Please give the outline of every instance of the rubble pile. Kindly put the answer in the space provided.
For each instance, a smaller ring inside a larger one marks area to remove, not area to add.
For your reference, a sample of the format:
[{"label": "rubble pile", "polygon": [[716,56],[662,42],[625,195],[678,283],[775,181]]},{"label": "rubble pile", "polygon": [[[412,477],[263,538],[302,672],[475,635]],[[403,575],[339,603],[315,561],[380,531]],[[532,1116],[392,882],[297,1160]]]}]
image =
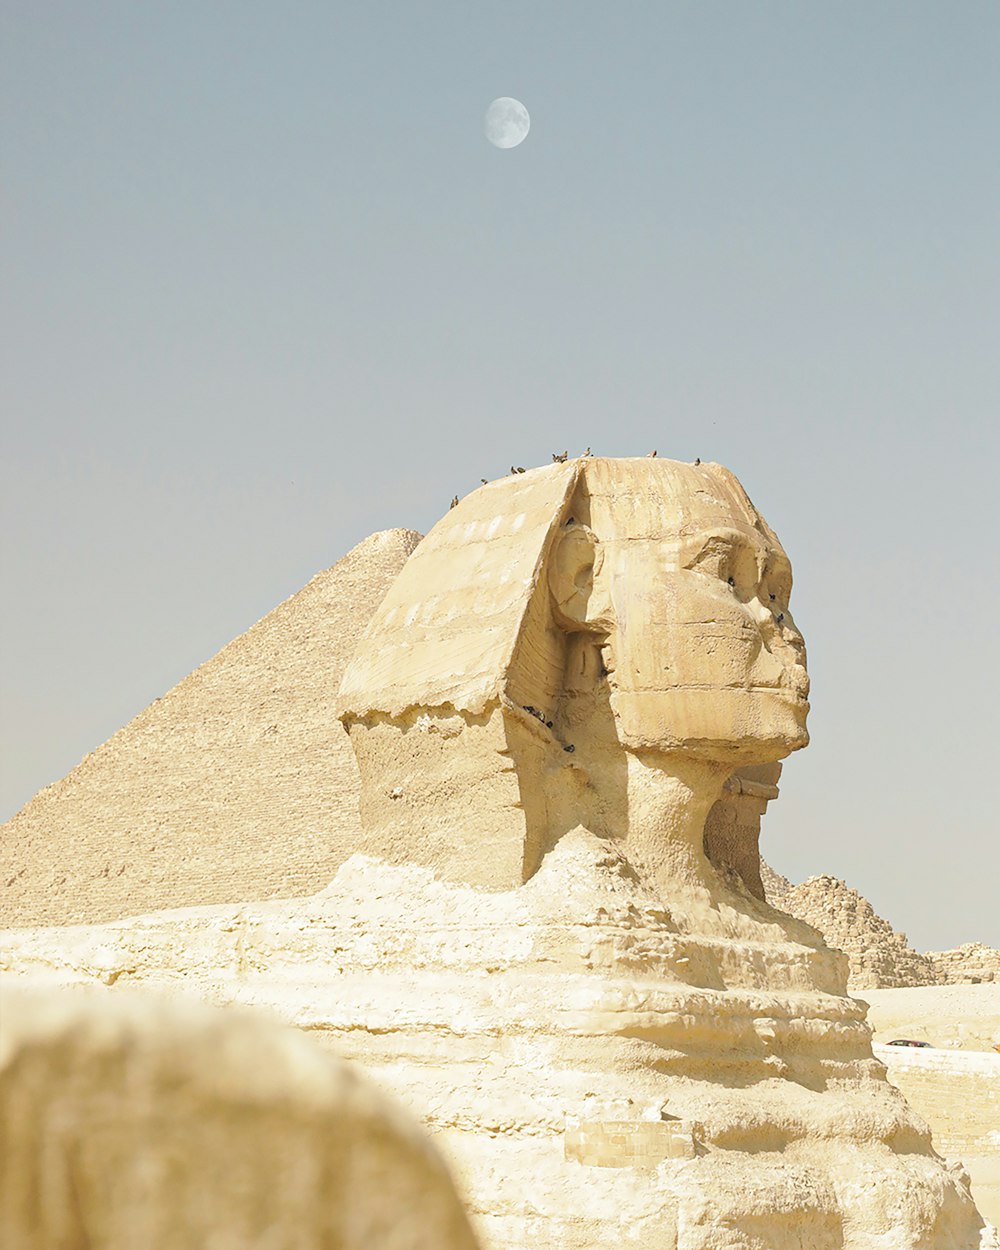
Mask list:
[{"label": "rubble pile", "polygon": [[995,982],[1000,984],[1000,951],[974,942],[964,944],[952,950],[927,953],[927,959],[934,965],[942,984],[974,984]]}]

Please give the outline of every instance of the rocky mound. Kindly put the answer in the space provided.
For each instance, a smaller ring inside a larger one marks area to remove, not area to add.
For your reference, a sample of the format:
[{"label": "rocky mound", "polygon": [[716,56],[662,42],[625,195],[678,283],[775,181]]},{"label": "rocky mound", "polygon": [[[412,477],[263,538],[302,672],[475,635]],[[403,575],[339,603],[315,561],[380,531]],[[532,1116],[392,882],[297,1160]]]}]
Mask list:
[{"label": "rocky mound", "polygon": [[793,885],[762,863],[762,875],[769,903],[809,924],[821,933],[828,945],[846,952],[850,962],[850,989],[937,985],[943,979],[931,957],[919,954],[910,947],[904,934],[896,932],[888,922],[876,913],[870,902],[842,881],[830,875],[813,876],[798,885]]},{"label": "rocky mound", "polygon": [[978,943],[968,943],[951,950],[939,952],[928,952],[926,957],[934,966],[942,984],[959,984],[1000,983],[1000,951]]},{"label": "rocky mound", "polygon": [[0,830],[0,924],[25,925],[94,922],[166,907],[308,894],[325,886],[356,847],[358,772],[349,740],[335,716],[334,702],[346,662],[370,617],[421,537],[410,530],[391,530],[369,537],[147,708],[60,781],[43,790]]}]

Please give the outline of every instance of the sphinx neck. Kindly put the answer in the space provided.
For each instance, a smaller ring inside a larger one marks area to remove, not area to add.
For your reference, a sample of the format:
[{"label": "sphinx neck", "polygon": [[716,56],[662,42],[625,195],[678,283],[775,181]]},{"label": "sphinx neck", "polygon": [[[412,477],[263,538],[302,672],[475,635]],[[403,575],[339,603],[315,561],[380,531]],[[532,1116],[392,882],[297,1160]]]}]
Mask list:
[{"label": "sphinx neck", "polygon": [[717,762],[692,758],[690,754],[676,755],[654,752],[628,752],[628,818],[623,850],[638,874],[665,902],[686,888],[713,893],[718,884],[717,875],[703,852],[704,829],[708,813],[721,794],[731,767]]}]

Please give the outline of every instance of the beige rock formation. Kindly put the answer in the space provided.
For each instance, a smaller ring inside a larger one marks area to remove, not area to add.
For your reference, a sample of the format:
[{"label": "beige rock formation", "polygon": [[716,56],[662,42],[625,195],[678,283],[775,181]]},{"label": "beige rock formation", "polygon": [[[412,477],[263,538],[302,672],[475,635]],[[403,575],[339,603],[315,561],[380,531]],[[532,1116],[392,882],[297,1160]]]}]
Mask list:
[{"label": "beige rock formation", "polygon": [[5,990],[0,1018],[0,1226],[5,1250],[195,1250],[475,1250],[475,1238],[441,1159],[414,1122],[347,1067],[303,1036],[246,1013],[141,997]]},{"label": "beige rock formation", "polygon": [[843,973],[838,956],[792,943],[781,925],[792,924],[745,895],[761,924],[758,941],[709,939],[687,932],[609,843],[577,830],[563,838],[529,882],[514,891],[486,892],[437,880],[431,870],[352,857],[327,890],[311,899],[176,910],[104,925],[9,931],[0,935],[0,964],[11,974],[64,986],[103,983],[110,1001],[150,986],[267,1010],[359,1063],[422,1118],[455,1170],[485,1244],[493,1250],[610,1250],[628,1239],[653,1250],[917,1249],[972,1250],[981,1233],[960,1168],[947,1168],[932,1152],[929,1135],[871,1057],[863,1004],[812,987],[817,975]]},{"label": "beige rock formation", "polygon": [[710,810],[704,827],[703,848],[707,858],[719,872],[735,874],[757,899],[770,902],[781,909],[769,895],[767,887],[774,884],[774,877],[759,854],[759,843],[762,818],[770,801],[777,798],[781,763],[746,766],[734,772],[725,783],[723,793]]},{"label": "beige rock formation", "polygon": [[814,876],[795,886],[768,870],[769,888],[766,895],[773,905],[803,921],[819,931],[829,946],[844,952],[850,961],[849,986],[852,991],[869,989],[939,984],[943,979],[932,957],[920,954],[908,946],[906,935],[893,930],[891,924],[876,913],[870,902],[842,881],[828,874]]},{"label": "beige rock formation", "polygon": [[817,931],[767,905],[755,856],[758,812],[773,793],[778,761],[806,742],[804,649],[787,610],[791,571],[780,545],[730,474],[717,467],[656,460],[562,462],[489,485],[454,508],[423,542],[390,591],[346,673],[339,708],[359,757],[364,848],[315,899],[163,914],[113,926],[0,934],[10,971],[106,982],[114,995],[138,980],[195,985],[217,1001],[255,1001],[348,1050],[421,1113],[456,1166],[489,1247],[594,1250],[631,1243],[665,1250],[974,1250],[984,1230],[960,1168],[948,1168],[872,1053],[863,1007],[846,995],[846,958],[827,949]]},{"label": "beige rock formation", "polygon": [[988,947],[980,943],[968,943],[954,949],[946,951],[927,952],[926,957],[934,967],[941,982],[945,984],[963,984],[1000,983],[1000,950]]},{"label": "beige rock formation", "polygon": [[371,536],[155,702],[59,782],[43,790],[0,830],[0,924],[76,923],[109,919],[153,908],[308,894],[327,884],[342,861],[356,849],[358,779],[353,753],[335,717],[334,702],[343,670],[358,635],[420,538],[412,531],[394,530]]}]

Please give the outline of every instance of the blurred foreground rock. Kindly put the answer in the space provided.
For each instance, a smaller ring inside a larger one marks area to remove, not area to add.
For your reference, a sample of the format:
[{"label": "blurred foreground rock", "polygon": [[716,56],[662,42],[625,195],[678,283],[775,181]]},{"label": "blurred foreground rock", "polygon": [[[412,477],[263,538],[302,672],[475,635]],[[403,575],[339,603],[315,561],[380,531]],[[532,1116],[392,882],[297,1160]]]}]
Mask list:
[{"label": "blurred foreground rock", "polygon": [[417,1125],[347,1066],[304,1037],[246,1012],[224,1011],[148,996],[13,989],[6,986],[0,1000],[0,1223],[4,1250],[475,1250],[476,1243],[444,1165]]}]

